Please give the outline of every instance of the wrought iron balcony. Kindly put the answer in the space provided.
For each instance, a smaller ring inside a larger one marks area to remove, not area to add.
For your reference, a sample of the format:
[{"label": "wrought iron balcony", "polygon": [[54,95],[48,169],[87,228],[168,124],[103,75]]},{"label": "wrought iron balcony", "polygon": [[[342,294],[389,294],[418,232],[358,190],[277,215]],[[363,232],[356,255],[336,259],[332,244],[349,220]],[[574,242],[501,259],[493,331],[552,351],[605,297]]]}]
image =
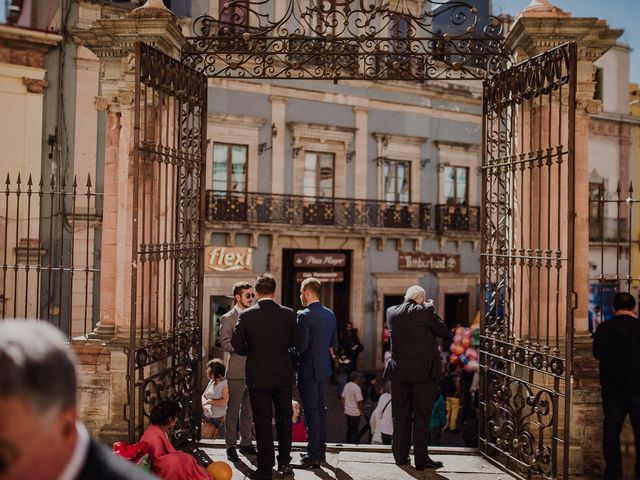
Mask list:
[{"label": "wrought iron balcony", "polygon": [[439,232],[480,232],[480,207],[473,207],[457,205],[436,205],[436,230]]},{"label": "wrought iron balcony", "polygon": [[280,224],[292,226],[314,225],[319,226],[330,226],[344,228],[392,228],[429,230],[431,226],[431,204],[417,203],[391,203],[383,201],[337,198],[311,197],[262,193],[239,193],[224,191],[208,190],[206,198],[206,222],[243,222],[255,224]]}]

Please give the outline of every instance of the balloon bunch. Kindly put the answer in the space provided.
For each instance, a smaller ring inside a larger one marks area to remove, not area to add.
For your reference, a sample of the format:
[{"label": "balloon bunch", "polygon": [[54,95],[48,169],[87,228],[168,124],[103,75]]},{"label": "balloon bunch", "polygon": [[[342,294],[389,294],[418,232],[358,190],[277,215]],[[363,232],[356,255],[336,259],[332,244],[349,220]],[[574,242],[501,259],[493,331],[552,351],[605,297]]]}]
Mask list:
[{"label": "balloon bunch", "polygon": [[450,347],[451,354],[449,358],[450,363],[455,365],[458,364],[463,366],[465,370],[469,372],[476,371],[479,367],[479,355],[476,349],[480,344],[480,330],[478,325],[474,324],[471,328],[458,327],[455,331],[453,342]]}]

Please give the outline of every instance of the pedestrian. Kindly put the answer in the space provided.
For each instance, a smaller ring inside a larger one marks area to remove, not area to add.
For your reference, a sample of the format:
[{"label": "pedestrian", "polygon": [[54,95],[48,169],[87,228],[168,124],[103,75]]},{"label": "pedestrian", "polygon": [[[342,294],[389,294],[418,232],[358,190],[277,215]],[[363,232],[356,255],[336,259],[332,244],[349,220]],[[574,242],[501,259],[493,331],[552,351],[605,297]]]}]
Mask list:
[{"label": "pedestrian", "polygon": [[292,442],[308,442],[308,436],[306,427],[304,419],[301,412],[301,408],[299,402],[293,399],[292,404],[292,409],[293,413],[292,418]]},{"label": "pedestrian", "polygon": [[346,421],[346,438],[345,443],[350,444],[357,444],[358,440],[359,426],[363,408],[363,398],[360,386],[361,380],[361,374],[358,372],[352,372],[350,375],[350,380],[345,386],[342,393],[342,399]]},{"label": "pedestrian", "polygon": [[447,375],[443,379],[441,383],[442,390],[445,400],[447,419],[447,424],[446,429],[454,433],[458,433],[459,431],[457,427],[458,423],[458,418],[460,406],[460,388],[459,375],[456,374],[459,370],[459,367],[449,363],[449,370]]},{"label": "pedestrian", "polygon": [[296,320],[295,313],[290,309],[280,305],[274,301],[276,282],[272,274],[261,274],[256,278],[255,289],[258,303],[242,311],[230,340],[235,353],[246,356],[245,376],[250,398],[257,443],[257,469],[249,471],[249,477],[253,479],[272,479],[272,467],[275,463],[272,421],[275,411],[275,423],[278,441],[278,471],[283,475],[293,474],[291,466],[292,418],[292,389],[294,378],[294,371],[289,351],[298,344]]},{"label": "pedestrian", "polygon": [[335,315],[331,310],[322,305],[320,300],[321,282],[314,278],[307,278],[302,283],[300,289],[300,299],[305,309],[298,313],[297,322],[300,341],[296,349],[298,356],[297,385],[308,435],[307,451],[298,464],[293,465],[297,468],[318,468],[325,457],[327,433],[327,409],[325,403],[325,384],[331,373],[331,364],[337,345],[337,324]]},{"label": "pedestrian", "polygon": [[605,479],[617,479],[622,477],[623,471],[620,443],[620,434],[625,418],[629,414],[635,439],[635,453],[636,457],[635,470],[636,477],[640,477],[640,322],[636,316],[636,301],[632,295],[625,292],[615,294],[613,301],[614,315],[612,319],[602,322],[595,331],[593,345],[593,356],[601,362],[599,366],[603,413],[603,452],[606,463]]},{"label": "pedestrian", "polygon": [[439,446],[440,444],[441,433],[447,424],[447,418],[445,406],[445,400],[439,389],[437,395],[432,412],[429,429],[429,446]]},{"label": "pedestrian", "polygon": [[333,361],[334,365],[334,376],[336,383],[338,398],[341,398],[343,390],[347,382],[352,369],[351,368],[351,358],[346,354],[343,346],[339,344],[336,355]]},{"label": "pedestrian", "polygon": [[145,431],[140,440],[148,445],[150,449],[149,457],[151,462],[152,471],[164,480],[211,480],[211,477],[202,466],[198,464],[195,458],[188,453],[176,450],[170,440],[170,436],[177,423],[178,411],[176,404],[170,401],[162,401],[150,411],[150,424]]},{"label": "pedestrian", "polygon": [[245,378],[246,357],[236,353],[231,344],[232,335],[240,313],[252,305],[255,295],[252,285],[246,282],[238,282],[233,285],[232,293],[235,303],[234,307],[227,313],[221,317],[219,333],[222,348],[228,355],[226,370],[226,375],[229,397],[225,418],[225,439],[227,459],[232,462],[240,461],[236,449],[238,437],[237,426],[239,422],[240,440],[239,453],[246,455],[256,455],[257,451],[252,443],[252,415],[251,404]]},{"label": "pedestrian", "polygon": [[64,479],[85,480],[153,480],[155,476],[115,455],[91,437],[78,417],[77,396],[76,357],[61,332],[49,323],[42,321],[8,320],[0,321],[0,476],[4,480],[55,480]]},{"label": "pedestrian", "polygon": [[371,416],[372,442],[376,444],[392,445],[393,429],[392,394],[391,383],[387,382],[383,392],[380,397],[377,405]]},{"label": "pedestrian", "polygon": [[359,354],[363,351],[363,347],[358,336],[357,329],[354,329],[351,322],[347,322],[345,329],[340,333],[340,343],[343,348],[345,353],[350,358],[350,372],[357,371],[357,363]]},{"label": "pedestrian", "polygon": [[361,389],[363,397],[363,413],[365,424],[360,431],[358,435],[358,444],[366,432],[370,434],[369,439],[367,443],[371,443],[372,439],[372,431],[370,423],[372,414],[376,407],[381,393],[378,390],[375,384],[377,376],[373,373],[367,373],[364,377],[364,382]]},{"label": "pedestrian", "polygon": [[205,437],[211,439],[216,439],[221,430],[224,435],[224,424],[227,408],[229,396],[229,391],[225,377],[225,367],[222,359],[213,359],[207,363],[207,372],[210,380],[202,395],[201,400],[203,411],[203,434],[209,427],[210,433]]},{"label": "pedestrian", "polygon": [[393,390],[392,403],[394,426],[392,449],[396,465],[408,465],[412,437],[413,442],[416,470],[442,467],[442,462],[433,461],[428,455],[427,446],[429,423],[434,402],[436,398],[438,381],[442,375],[437,337],[445,337],[448,333],[446,324],[435,314],[432,301],[425,303],[426,294],[423,288],[417,285],[408,288],[404,302],[399,305],[390,307],[386,312],[387,325],[390,331],[392,357],[385,370],[385,378],[391,381]]}]

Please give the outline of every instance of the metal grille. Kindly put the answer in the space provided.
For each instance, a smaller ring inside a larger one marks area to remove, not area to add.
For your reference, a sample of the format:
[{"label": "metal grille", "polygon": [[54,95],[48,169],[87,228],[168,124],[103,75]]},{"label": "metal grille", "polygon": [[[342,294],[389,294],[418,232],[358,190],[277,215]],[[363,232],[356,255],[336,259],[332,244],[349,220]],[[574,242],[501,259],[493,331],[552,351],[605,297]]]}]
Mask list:
[{"label": "metal grille", "polygon": [[224,191],[208,190],[206,201],[206,218],[208,222],[239,222],[277,224],[293,226],[314,225],[333,226],[343,228],[369,229],[386,228],[417,229],[427,231],[431,229],[431,205],[424,203],[394,203],[382,201],[338,198],[311,197],[262,193],[240,193]]},{"label": "metal grille", "polygon": [[3,188],[0,192],[0,318],[38,318],[54,324],[70,337],[87,337],[92,331],[97,321],[98,306],[99,263],[94,259],[96,234],[101,219],[97,212],[102,206],[102,193],[95,193],[90,174],[80,181],[74,176],[70,182],[64,177],[51,176],[34,180],[32,175],[24,176],[18,173],[14,175],[7,174]]},{"label": "metal grille", "polygon": [[573,319],[572,298],[574,183],[573,175],[576,68],[576,44],[570,43],[545,53],[485,81],[484,101],[483,194],[481,277],[485,297],[481,333],[481,353],[482,385],[480,447],[484,454],[526,478],[568,478],[569,417]]},{"label": "metal grille", "polygon": [[181,408],[179,427],[193,436],[198,436],[200,415],[199,386],[201,358],[202,294],[202,254],[204,189],[202,181],[205,169],[205,139],[207,96],[206,78],[175,60],[144,44],[138,43],[136,55],[133,221],[133,257],[129,370],[129,435],[132,439],[141,434],[149,411],[160,400],[169,399],[177,401]]},{"label": "metal grille", "polygon": [[473,3],[459,0],[412,2],[405,0],[370,0],[366,2],[351,0],[293,0],[274,2],[259,0],[233,0],[222,4],[219,19],[206,15],[194,20],[193,32],[183,53],[183,60],[209,77],[251,78],[274,79],[362,79],[375,80],[480,79],[502,70],[509,61],[504,44],[502,23],[497,17],[482,14]]}]

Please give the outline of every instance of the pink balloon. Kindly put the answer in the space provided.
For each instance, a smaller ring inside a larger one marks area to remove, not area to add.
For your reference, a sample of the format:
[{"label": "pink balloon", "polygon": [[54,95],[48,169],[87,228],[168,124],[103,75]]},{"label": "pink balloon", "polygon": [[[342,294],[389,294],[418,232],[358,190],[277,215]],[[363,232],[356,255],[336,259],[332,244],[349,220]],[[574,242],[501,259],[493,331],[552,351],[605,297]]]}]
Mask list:
[{"label": "pink balloon", "polygon": [[471,344],[471,338],[467,336],[464,336],[462,340],[462,345],[466,348],[470,346]]},{"label": "pink balloon", "polygon": [[455,335],[462,335],[464,332],[464,327],[460,326],[461,327],[457,327],[455,331]]},{"label": "pink balloon", "polygon": [[475,360],[479,357],[478,356],[477,350],[471,347],[470,347],[466,349],[465,355],[471,360]]},{"label": "pink balloon", "polygon": [[455,335],[452,343],[459,344],[462,342],[462,336],[460,335]]},{"label": "pink balloon", "polygon": [[455,350],[452,352],[459,356],[463,354],[465,350],[465,347],[459,344],[456,344],[455,346]]}]

